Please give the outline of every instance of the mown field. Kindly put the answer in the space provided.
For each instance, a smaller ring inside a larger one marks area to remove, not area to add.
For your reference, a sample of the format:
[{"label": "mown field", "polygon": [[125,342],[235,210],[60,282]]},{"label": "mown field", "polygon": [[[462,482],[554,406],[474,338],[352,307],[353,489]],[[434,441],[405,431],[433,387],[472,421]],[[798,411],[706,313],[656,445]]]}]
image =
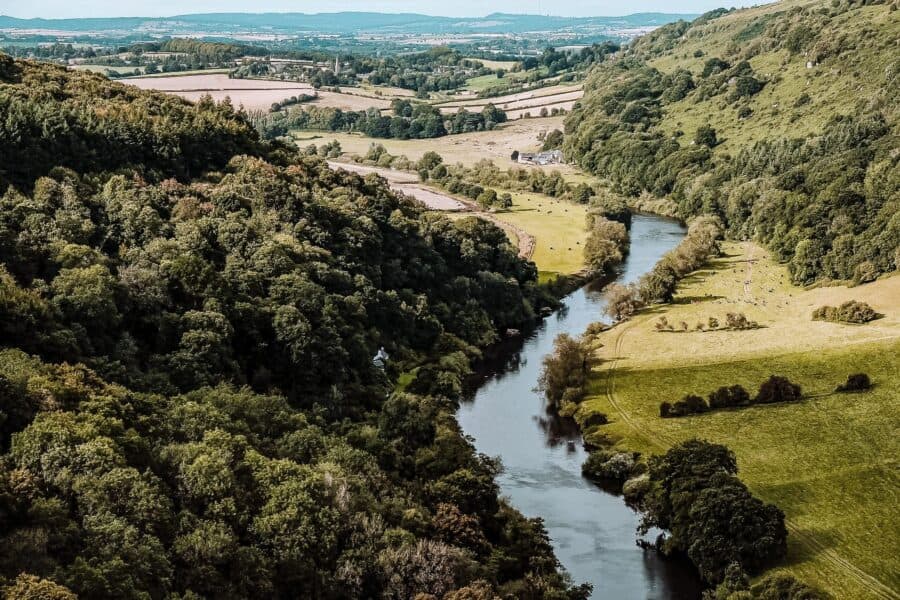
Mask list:
[{"label": "mown field", "polygon": [[160,77],[154,76],[130,78],[122,82],[147,90],[155,90],[177,95],[194,103],[207,94],[219,103],[228,97],[235,107],[242,106],[249,110],[268,110],[272,104],[290,97],[313,92],[313,87],[307,84],[266,80],[244,79],[233,79],[223,72],[206,71],[199,73],[168,74]]},{"label": "mown field", "polygon": [[[577,416],[582,419],[595,411],[607,414],[612,423],[599,429],[619,446],[650,453],[662,452],[673,443],[695,437],[725,444],[737,454],[741,477],[761,498],[779,505],[787,515],[790,532],[788,557],[782,567],[836,598],[897,598],[900,580],[897,564],[900,542],[895,534],[900,492],[897,460],[900,455],[900,362],[900,276],[854,288],[836,287],[805,290],[788,285],[786,271],[757,246],[747,243],[726,245],[726,256],[683,282],[674,305],[651,309],[601,335],[603,364],[595,371],[589,396]],[[722,385],[741,384],[754,394],[761,381],[775,373],[803,385],[805,399],[797,403],[744,408],[673,419],[659,418],[659,402],[677,400],[688,393],[707,394]],[[864,326],[810,321],[811,308],[824,304],[837,304],[851,297],[868,302],[885,317]],[[693,331],[696,323],[713,315],[724,321],[725,312],[742,312],[763,326],[751,331],[660,333],[653,326],[661,315],[677,326],[684,320]],[[852,372],[867,372],[876,385],[865,394],[835,394],[833,389]]]}]

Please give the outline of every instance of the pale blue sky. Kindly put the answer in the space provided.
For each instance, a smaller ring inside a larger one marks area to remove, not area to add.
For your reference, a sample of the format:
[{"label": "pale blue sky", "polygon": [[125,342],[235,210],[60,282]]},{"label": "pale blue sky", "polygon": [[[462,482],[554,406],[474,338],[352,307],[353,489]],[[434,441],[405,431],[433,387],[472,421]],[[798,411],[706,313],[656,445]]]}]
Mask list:
[{"label": "pale blue sky", "polygon": [[700,0],[487,0],[252,0],[95,0],[0,0],[0,14],[23,18],[39,17],[52,18],[132,16],[169,16],[178,14],[212,12],[330,12],[343,11],[410,12],[448,16],[481,16],[493,12],[548,14],[568,16],[615,16],[641,12],[701,13],[721,6],[738,7],[764,3],[764,0],[750,1]]}]

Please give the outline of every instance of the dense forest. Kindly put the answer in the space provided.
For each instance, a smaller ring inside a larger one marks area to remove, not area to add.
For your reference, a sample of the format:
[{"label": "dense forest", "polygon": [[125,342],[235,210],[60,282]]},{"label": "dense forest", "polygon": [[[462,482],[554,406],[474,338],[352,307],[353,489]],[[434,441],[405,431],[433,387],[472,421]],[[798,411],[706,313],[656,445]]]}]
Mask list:
[{"label": "dense forest", "polygon": [[714,11],[691,23],[675,22],[638,39],[627,51],[594,67],[587,81],[585,96],[566,121],[565,153],[580,166],[611,181],[616,192],[635,199],[665,198],[679,217],[714,214],[724,221],[728,235],[738,239],[758,239],[788,264],[794,283],[807,284],[823,279],[867,281],[900,267],[900,156],[897,152],[900,85],[900,62],[897,51],[900,17],[896,3],[840,1],[808,4],[780,3],[756,11]]},{"label": "dense forest", "polygon": [[560,573],[541,520],[524,518],[498,497],[495,462],[475,453],[452,417],[470,362],[506,328],[529,323],[551,299],[536,284],[536,267],[521,260],[501,230],[480,219],[447,220],[393,194],[382,179],[332,171],[319,158],[261,141],[246,117],[226,104],[197,103],[128,88],[95,75],[0,56],[0,310],[0,586],[8,598],[37,598],[411,598],[419,593],[450,600],[503,596],[540,599],[586,598],[587,588],[572,588]]}]

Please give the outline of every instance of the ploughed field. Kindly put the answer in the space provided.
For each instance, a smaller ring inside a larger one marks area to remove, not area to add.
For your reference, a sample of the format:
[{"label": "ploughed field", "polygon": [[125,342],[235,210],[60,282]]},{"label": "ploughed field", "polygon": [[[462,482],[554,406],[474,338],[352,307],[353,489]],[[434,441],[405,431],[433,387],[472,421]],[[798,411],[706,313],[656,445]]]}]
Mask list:
[{"label": "ploughed field", "polygon": [[148,90],[155,90],[174,94],[193,102],[208,94],[217,102],[222,102],[227,96],[235,107],[241,106],[249,110],[268,110],[272,104],[293,96],[313,93],[314,89],[311,85],[303,83],[248,79],[232,79],[223,73],[213,74],[187,75],[180,76],[128,78],[124,83]]},{"label": "ploughed field", "polygon": [[[576,417],[583,422],[591,413],[604,412],[611,422],[587,435],[607,435],[621,447],[657,454],[676,442],[696,437],[727,445],[737,456],[741,477],[757,495],[785,510],[790,531],[788,556],[782,567],[837,598],[898,598],[900,578],[896,565],[900,542],[893,534],[900,500],[900,478],[897,464],[900,448],[900,276],[856,287],[824,287],[806,290],[790,285],[785,267],[772,262],[767,251],[751,243],[725,244],[726,255],[681,282],[674,304],[651,308],[601,335],[603,363],[594,373],[588,398]],[[740,384],[754,394],[763,380],[776,373],[802,385],[804,398],[797,403],[754,406],[668,419],[658,417],[661,401],[675,402],[690,392],[704,397],[721,386]],[[836,306],[849,299],[867,302],[884,317],[862,326],[810,320],[813,309],[823,305]],[[740,312],[761,325],[759,329],[739,331],[695,331],[696,324],[714,316],[723,322],[727,312]],[[875,386],[870,392],[853,394],[834,394],[834,388],[854,372],[868,373]],[[678,330],[682,321],[688,324],[689,332],[658,332],[655,325],[662,316]]]}]

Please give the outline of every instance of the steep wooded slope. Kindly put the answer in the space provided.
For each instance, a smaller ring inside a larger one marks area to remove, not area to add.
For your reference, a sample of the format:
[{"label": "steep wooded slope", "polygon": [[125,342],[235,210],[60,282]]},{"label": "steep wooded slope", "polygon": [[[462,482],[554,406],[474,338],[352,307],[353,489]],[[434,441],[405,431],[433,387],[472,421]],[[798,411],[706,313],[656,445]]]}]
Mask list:
[{"label": "steep wooded slope", "polygon": [[869,280],[900,265],[900,154],[898,140],[900,84],[900,14],[896,3],[810,2],[792,0],[746,10],[712,12],[692,22],[673,23],[637,40],[621,57],[594,68],[581,103],[567,120],[566,154],[584,168],[610,180],[618,192],[636,198],[645,194],[666,198],[673,211],[683,217],[710,212],[723,217],[733,238],[758,238],[789,264],[793,281],[806,284],[823,278]]}]

